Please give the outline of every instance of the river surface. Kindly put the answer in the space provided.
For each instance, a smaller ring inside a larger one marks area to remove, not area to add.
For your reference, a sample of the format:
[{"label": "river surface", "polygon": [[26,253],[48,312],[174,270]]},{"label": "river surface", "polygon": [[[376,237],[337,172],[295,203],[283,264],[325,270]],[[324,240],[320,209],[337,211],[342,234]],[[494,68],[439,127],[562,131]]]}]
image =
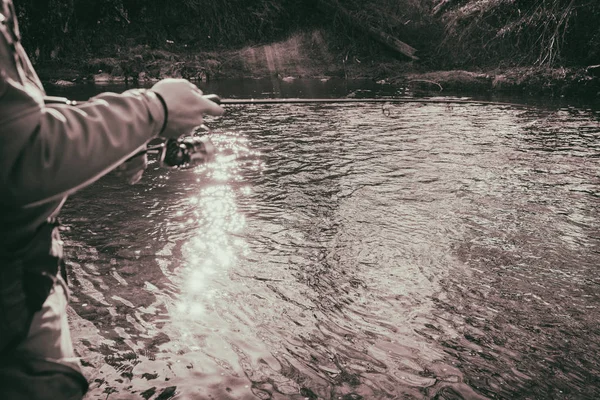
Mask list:
[{"label": "river surface", "polygon": [[[140,183],[131,187],[110,175],[70,198],[62,214],[72,296],[70,313],[74,339],[91,383],[87,399],[584,399],[600,399],[600,112],[585,106],[512,106],[472,104],[413,104],[324,104],[228,106],[225,116],[206,120],[220,154],[215,162],[189,170],[165,170],[152,163]],[[319,92],[317,82],[292,91],[224,86],[208,88],[227,97],[383,95],[411,95],[388,87],[344,86],[339,93],[330,86]]]}]

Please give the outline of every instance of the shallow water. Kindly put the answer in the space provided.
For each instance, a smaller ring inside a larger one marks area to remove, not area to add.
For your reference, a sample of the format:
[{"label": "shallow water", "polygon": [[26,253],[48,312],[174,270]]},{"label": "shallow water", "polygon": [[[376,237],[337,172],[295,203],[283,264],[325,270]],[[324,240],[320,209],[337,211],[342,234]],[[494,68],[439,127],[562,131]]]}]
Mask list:
[{"label": "shallow water", "polygon": [[91,379],[90,399],[254,399],[364,399],[483,398],[566,399],[599,397],[600,239],[600,113],[581,107],[526,107],[405,103],[385,105],[357,104],[250,106],[228,107],[226,116],[207,121],[221,156],[212,164],[187,171],[163,170],[152,164],[140,184],[129,187],[110,175],[70,199],[63,213],[73,295],[71,313],[75,342]]}]

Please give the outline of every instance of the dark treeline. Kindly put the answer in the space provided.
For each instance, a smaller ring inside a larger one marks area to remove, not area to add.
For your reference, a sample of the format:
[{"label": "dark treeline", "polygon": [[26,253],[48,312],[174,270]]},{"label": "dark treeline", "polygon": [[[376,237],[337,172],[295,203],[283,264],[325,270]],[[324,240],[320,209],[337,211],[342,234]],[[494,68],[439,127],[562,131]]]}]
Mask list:
[{"label": "dark treeline", "polygon": [[310,0],[300,2],[295,0],[187,0],[175,1],[153,0],[15,0],[21,23],[26,48],[40,61],[84,52],[105,55],[118,52],[139,44],[160,47],[170,42],[176,46],[207,51],[227,47],[232,47],[278,39],[294,30],[306,26],[314,19],[311,13]]},{"label": "dark treeline", "polygon": [[357,28],[338,18],[332,8],[322,8],[323,3],[343,8],[356,16],[356,20],[367,22],[419,49],[419,56],[424,64],[434,68],[475,66],[480,67],[526,65],[555,66],[582,66],[600,63],[600,1],[596,0],[258,0],[182,0],[175,2],[160,0],[15,0],[24,34],[26,47],[37,62],[78,57],[116,56],[135,46],[142,45],[158,48],[168,45],[180,51],[207,51],[234,48],[281,39],[295,31],[317,27],[330,30],[349,46],[361,45],[368,49],[368,43]]}]

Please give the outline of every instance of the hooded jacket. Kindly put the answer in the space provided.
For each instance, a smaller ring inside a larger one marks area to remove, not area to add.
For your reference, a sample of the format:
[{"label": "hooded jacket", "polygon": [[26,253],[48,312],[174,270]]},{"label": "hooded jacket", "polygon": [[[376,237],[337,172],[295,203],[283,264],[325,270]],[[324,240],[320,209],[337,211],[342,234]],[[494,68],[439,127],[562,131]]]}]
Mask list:
[{"label": "hooded jacket", "polygon": [[34,264],[49,262],[53,263],[62,256],[62,247],[56,231],[47,221],[55,217],[68,195],[98,179],[143,148],[148,141],[158,135],[165,122],[165,109],[162,101],[152,90],[130,90],[122,94],[106,93],[99,95],[80,105],[44,104],[45,91],[22,46],[12,0],[0,0],[0,278],[0,309],[0,332],[3,315],[7,323],[17,319],[19,305],[5,303],[8,301],[18,303],[19,279],[25,279],[16,266],[21,264],[26,272],[46,267]]}]

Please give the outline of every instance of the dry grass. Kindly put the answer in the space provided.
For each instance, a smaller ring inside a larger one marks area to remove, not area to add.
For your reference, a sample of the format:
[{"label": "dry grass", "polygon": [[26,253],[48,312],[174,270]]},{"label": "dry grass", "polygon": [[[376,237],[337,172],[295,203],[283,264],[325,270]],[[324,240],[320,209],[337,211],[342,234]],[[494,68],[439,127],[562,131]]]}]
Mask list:
[{"label": "dry grass", "polygon": [[488,65],[499,63],[510,65],[533,65],[550,67],[591,63],[598,61],[598,52],[592,42],[600,37],[600,29],[597,23],[600,19],[600,2],[585,0],[469,0],[453,6],[449,5],[442,17],[446,30],[446,37],[441,46],[441,51],[449,58],[456,54],[455,61],[459,58],[465,63]]}]

